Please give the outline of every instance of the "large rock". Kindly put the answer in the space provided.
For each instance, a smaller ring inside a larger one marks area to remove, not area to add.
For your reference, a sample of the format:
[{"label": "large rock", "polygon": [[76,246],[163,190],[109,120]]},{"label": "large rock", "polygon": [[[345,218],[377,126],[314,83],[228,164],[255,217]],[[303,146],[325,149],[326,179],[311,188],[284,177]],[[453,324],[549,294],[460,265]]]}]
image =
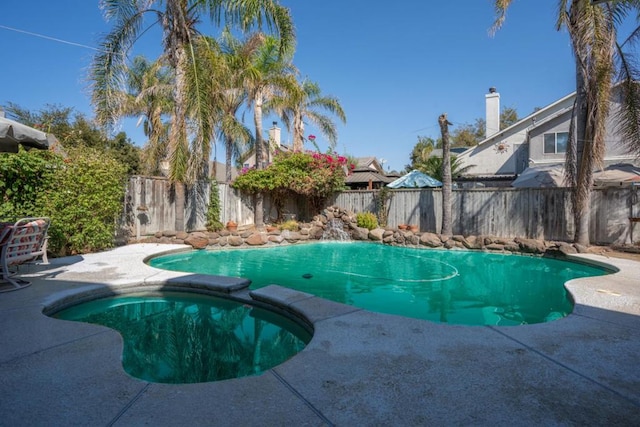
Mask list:
[{"label": "large rock", "polygon": [[484,241],[482,237],[473,236],[469,236],[465,238],[465,240],[461,243],[468,249],[480,249],[483,247],[483,243]]},{"label": "large rock", "polygon": [[572,245],[568,243],[564,242],[558,243],[558,247],[559,251],[565,255],[575,254],[578,252],[576,248]]},{"label": "large rock", "polygon": [[300,240],[301,239],[301,235],[298,231],[283,230],[282,234],[281,234],[284,238],[285,239],[290,242],[295,242]]},{"label": "large rock", "polygon": [[493,251],[504,251],[505,249],[504,245],[498,244],[500,243],[491,243],[485,245],[485,249]]},{"label": "large rock", "polygon": [[237,247],[238,246],[242,246],[244,242],[244,239],[241,237],[237,235],[232,235],[227,237],[228,245]]},{"label": "large rock", "polygon": [[543,241],[531,239],[518,238],[514,240],[519,246],[520,251],[525,253],[540,254],[545,253],[546,247]]},{"label": "large rock", "polygon": [[[175,238],[178,239],[184,240],[186,241],[189,237],[189,233],[182,231],[176,233]],[[204,233],[199,233],[202,234]]]},{"label": "large rock", "polygon": [[191,245],[195,249],[203,249],[207,247],[209,243],[208,237],[205,233],[199,232],[194,232],[187,236],[184,240],[185,243]]},{"label": "large rock", "polygon": [[319,240],[322,238],[324,231],[324,229],[322,227],[318,226],[314,226],[310,229],[309,234],[311,237],[312,238]]},{"label": "large rock", "polygon": [[283,236],[281,235],[269,235],[268,238],[269,241],[272,242],[280,244],[281,243],[285,240]]},{"label": "large rock", "polygon": [[268,242],[268,238],[267,234],[263,233],[254,233],[249,236],[249,237],[245,239],[245,243],[252,246],[258,246],[266,244]]},{"label": "large rock", "polygon": [[423,233],[420,237],[420,244],[431,247],[441,247],[443,244],[441,240],[437,234],[431,233],[425,232],[427,233]]},{"label": "large rock", "polygon": [[[370,240],[377,241],[382,241],[384,236],[385,230],[381,228],[376,228],[369,231],[368,232],[368,237]],[[363,229],[366,230],[366,229],[367,228]]]}]

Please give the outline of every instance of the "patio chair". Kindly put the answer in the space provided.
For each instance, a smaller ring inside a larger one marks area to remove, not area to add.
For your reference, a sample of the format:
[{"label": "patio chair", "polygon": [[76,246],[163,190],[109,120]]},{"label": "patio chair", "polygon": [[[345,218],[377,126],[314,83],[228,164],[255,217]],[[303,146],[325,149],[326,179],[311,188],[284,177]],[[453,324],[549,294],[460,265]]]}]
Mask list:
[{"label": "patio chair", "polygon": [[25,218],[21,219],[14,224],[5,224],[0,230],[0,262],[2,266],[0,281],[8,284],[12,286],[6,289],[0,287],[0,292],[5,292],[20,289],[28,286],[32,283],[12,277],[17,273],[9,270],[10,267],[14,267],[25,262],[34,260],[41,256],[44,263],[48,263],[47,254],[47,233],[50,222],[49,218],[40,217],[38,218]]}]

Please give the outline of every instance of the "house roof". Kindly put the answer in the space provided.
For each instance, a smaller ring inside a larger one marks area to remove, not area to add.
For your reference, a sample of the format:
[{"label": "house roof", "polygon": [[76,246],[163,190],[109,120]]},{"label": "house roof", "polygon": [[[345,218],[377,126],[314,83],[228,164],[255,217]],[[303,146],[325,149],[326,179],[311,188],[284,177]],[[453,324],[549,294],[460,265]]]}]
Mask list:
[{"label": "house roof", "polygon": [[[215,162],[211,162],[210,167],[210,171],[212,176],[213,176],[215,170],[215,178],[217,182],[226,182],[226,164],[216,161]],[[231,174],[232,180],[238,177],[239,172],[238,169],[232,166],[231,169]]]},{"label": "house roof", "polygon": [[377,182],[390,183],[395,179],[392,177],[388,177],[375,171],[363,169],[356,169],[349,175],[345,179],[345,183],[347,184],[368,183],[369,181],[373,182]]},{"label": "house roof", "polygon": [[[577,96],[575,91],[540,109],[537,110],[516,122],[510,126],[481,141],[475,146],[464,151],[461,155],[466,155],[472,152],[480,146],[493,144],[498,139],[503,140],[507,135],[521,131],[523,127],[536,127],[566,112],[571,110],[572,107],[564,107],[558,110],[557,107]],[[552,112],[556,109],[555,113]]]},{"label": "house roof", "polygon": [[370,156],[368,157],[362,157],[356,158],[356,170],[362,169],[369,170],[374,170],[384,174],[382,167],[376,158],[377,157]]}]

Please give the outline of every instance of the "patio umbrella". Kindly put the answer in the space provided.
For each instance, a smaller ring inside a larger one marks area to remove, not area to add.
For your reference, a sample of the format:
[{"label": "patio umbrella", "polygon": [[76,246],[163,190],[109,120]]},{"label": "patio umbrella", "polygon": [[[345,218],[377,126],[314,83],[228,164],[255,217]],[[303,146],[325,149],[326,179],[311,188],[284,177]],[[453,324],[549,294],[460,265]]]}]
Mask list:
[{"label": "patio umbrella", "polygon": [[17,153],[20,143],[27,149],[33,148],[46,150],[54,147],[58,142],[54,136],[12,120],[0,116],[0,152],[4,152]]},{"label": "patio umbrella", "polygon": [[520,176],[512,182],[511,186],[518,188],[541,188],[564,187],[564,168],[560,165],[547,165],[543,166],[529,167],[524,170]]},{"label": "patio umbrella", "polygon": [[413,170],[405,175],[388,184],[387,183],[387,187],[394,188],[413,188],[436,187],[441,187],[443,184],[439,181],[424,173],[417,170]]}]

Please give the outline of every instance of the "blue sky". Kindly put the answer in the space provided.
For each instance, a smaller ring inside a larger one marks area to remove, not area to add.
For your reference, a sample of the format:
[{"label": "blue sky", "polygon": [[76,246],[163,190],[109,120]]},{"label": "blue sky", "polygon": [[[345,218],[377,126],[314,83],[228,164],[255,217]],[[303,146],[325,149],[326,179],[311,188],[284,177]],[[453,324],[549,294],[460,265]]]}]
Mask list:
[{"label": "blue sky", "polygon": [[[439,137],[437,117],[445,111],[454,125],[450,130],[484,116],[484,96],[492,85],[501,93],[501,105],[515,108],[521,117],[574,91],[574,64],[566,31],[555,31],[556,1],[515,1],[509,11],[505,25],[493,38],[487,33],[494,19],[492,2],[488,0],[466,0],[454,2],[440,2],[400,0],[392,3],[367,0],[282,0],[282,4],[291,8],[298,39],[294,62],[303,75],[318,83],[324,93],[338,97],[347,115],[347,125],[339,124],[337,152],[357,156],[373,156],[386,160],[384,168],[401,170],[409,161],[409,155],[419,136]],[[0,43],[4,58],[0,73],[0,105],[12,102],[36,112],[49,103],[72,108],[89,117],[93,116],[88,89],[87,72],[94,52],[90,48],[54,41],[0,27]],[[103,19],[97,0],[71,0],[47,1],[2,0],[0,7],[0,25],[83,45],[96,47],[100,38],[112,27]],[[140,40],[133,53],[156,57],[160,48],[160,36],[152,31]],[[121,126],[136,144],[142,146],[146,140],[134,120],[126,120]],[[316,135],[321,149],[327,148],[326,140],[311,126],[306,133]],[[225,159],[219,146],[216,154],[219,160]],[[269,118],[265,120],[265,129],[277,118]],[[283,141],[287,142],[288,134],[284,132]]]}]

